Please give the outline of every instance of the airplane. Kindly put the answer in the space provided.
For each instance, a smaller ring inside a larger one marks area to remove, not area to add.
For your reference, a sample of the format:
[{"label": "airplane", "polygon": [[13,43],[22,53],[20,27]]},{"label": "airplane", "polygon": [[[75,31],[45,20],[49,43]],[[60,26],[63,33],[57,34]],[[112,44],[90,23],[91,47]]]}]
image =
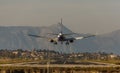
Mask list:
[{"label": "airplane", "polygon": [[[69,44],[74,42],[75,40],[79,40],[92,37],[97,36],[95,35],[90,35],[86,36],[74,37],[66,37],[70,35],[77,34],[75,33],[68,33],[66,34],[61,31],[57,34],[53,33],[49,33],[47,34],[55,35],[57,36],[53,38],[45,36],[42,36],[29,34],[27,35],[30,36],[39,38],[43,38],[48,39],[49,42],[54,44],[57,45],[59,41],[60,42],[61,42],[62,45],[64,41],[66,45],[70,45]],[[62,20],[61,18],[61,23],[58,24],[62,24]]]}]

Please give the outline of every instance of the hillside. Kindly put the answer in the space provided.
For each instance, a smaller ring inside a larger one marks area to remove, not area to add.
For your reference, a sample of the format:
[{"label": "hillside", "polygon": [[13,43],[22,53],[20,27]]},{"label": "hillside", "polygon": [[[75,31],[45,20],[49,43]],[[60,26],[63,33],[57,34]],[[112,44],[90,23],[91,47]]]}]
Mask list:
[{"label": "hillside", "polygon": [[[68,29],[68,28],[63,25],[57,24],[58,25],[53,25],[46,27],[40,27],[24,26],[11,26],[5,27],[1,26],[0,29],[0,49],[27,49],[27,50],[35,48],[38,49],[49,49],[58,51],[67,52],[97,52],[101,51],[102,52],[106,52],[111,53],[111,52],[116,54],[120,54],[120,30],[114,31],[110,33],[96,36],[97,37],[86,38],[88,39],[78,40],[74,42],[74,43],[69,46],[62,45],[54,46],[54,45],[49,43],[47,40],[48,39],[44,39],[36,38],[28,36],[28,34],[40,35],[44,35],[49,36],[49,35],[46,34],[49,33],[59,33],[62,26],[62,31],[65,33],[71,33],[72,31]],[[50,37],[54,37],[56,36],[52,36],[50,35]],[[79,34],[82,35],[84,34]]]}]

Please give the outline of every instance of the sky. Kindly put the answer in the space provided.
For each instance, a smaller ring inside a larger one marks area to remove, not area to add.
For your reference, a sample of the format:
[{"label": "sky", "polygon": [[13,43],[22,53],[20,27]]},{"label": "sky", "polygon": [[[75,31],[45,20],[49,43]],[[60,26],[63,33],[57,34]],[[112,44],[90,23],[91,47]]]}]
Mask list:
[{"label": "sky", "polygon": [[95,33],[102,34],[111,32],[120,29],[120,0],[0,0],[0,26],[49,26],[53,24],[56,24],[61,21],[60,20],[61,18],[63,19],[63,23],[66,27],[70,28],[73,32],[82,33]]}]

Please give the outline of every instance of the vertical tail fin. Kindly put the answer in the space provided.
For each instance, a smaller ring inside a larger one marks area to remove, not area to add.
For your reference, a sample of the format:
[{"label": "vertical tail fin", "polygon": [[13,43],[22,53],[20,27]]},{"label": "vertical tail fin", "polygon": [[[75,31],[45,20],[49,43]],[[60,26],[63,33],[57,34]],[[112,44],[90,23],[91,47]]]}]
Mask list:
[{"label": "vertical tail fin", "polygon": [[61,17],[61,21],[57,24],[59,24],[58,27],[59,33],[64,33],[62,32],[63,26],[63,21]]},{"label": "vertical tail fin", "polygon": [[63,27],[62,24],[63,26],[62,19],[61,17],[61,21],[60,25],[61,23],[61,28],[60,33],[63,33],[62,30]]},{"label": "vertical tail fin", "polygon": [[61,25],[62,23],[62,17],[61,19]]}]

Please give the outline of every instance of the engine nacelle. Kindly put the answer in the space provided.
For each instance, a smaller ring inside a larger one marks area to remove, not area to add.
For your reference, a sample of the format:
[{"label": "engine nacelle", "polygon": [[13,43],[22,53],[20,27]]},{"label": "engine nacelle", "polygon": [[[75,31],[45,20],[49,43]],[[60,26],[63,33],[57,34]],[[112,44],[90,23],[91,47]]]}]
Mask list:
[{"label": "engine nacelle", "polygon": [[55,41],[51,39],[50,42],[53,43]]},{"label": "engine nacelle", "polygon": [[70,43],[73,43],[75,41],[73,40],[69,40]]}]

